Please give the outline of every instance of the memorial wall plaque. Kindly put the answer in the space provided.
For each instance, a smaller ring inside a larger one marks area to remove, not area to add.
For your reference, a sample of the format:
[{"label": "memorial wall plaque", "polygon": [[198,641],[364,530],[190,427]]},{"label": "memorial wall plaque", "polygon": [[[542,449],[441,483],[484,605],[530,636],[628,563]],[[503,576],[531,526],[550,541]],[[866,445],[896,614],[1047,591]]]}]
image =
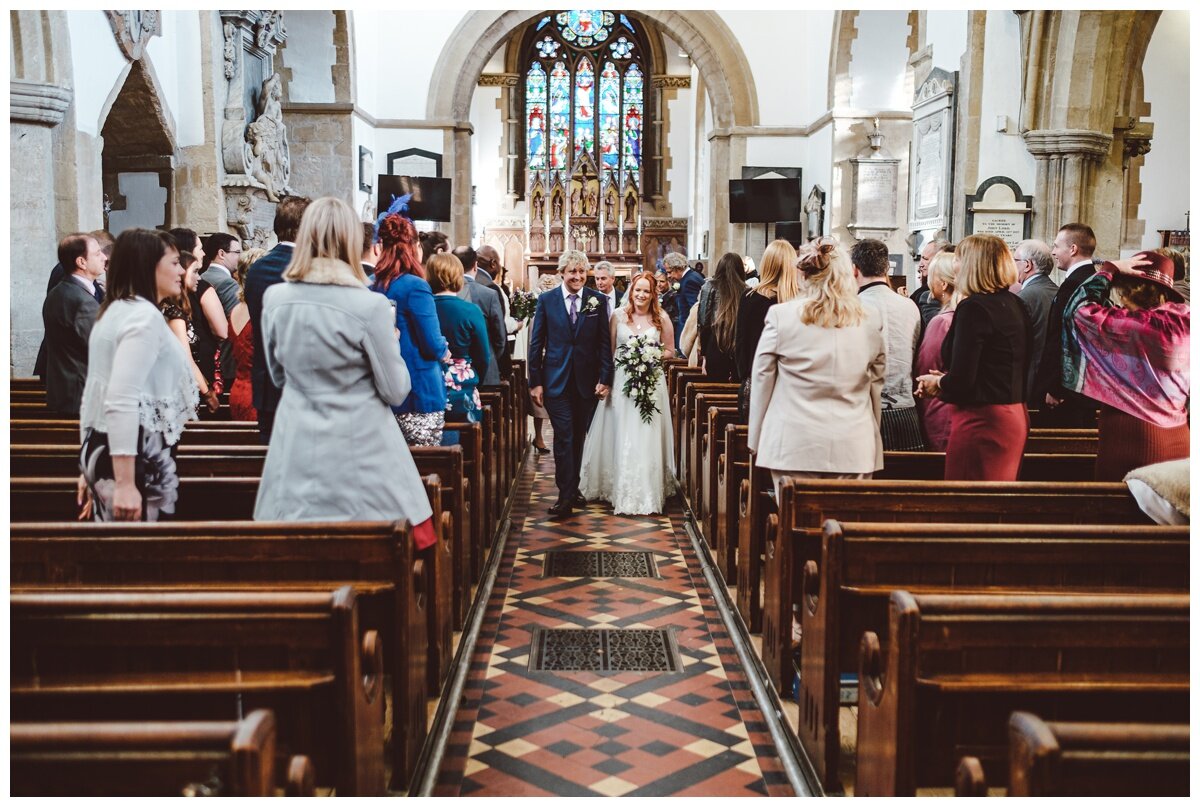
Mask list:
[{"label": "memorial wall plaque", "polygon": [[441,178],[442,174],[442,155],[434,152],[415,148],[411,148],[387,154],[388,174],[393,175]]},{"label": "memorial wall plaque", "polygon": [[939,231],[948,232],[950,227],[952,174],[953,168],[954,97],[957,75],[936,67],[916,91],[913,104],[913,126],[910,151],[909,178],[909,232],[922,234],[922,240],[932,237]]},{"label": "memorial wall plaque", "polygon": [[966,234],[990,234],[1001,238],[1013,250],[1021,240],[1031,238],[1032,196],[1023,194],[1016,182],[1009,177],[995,176],[981,183],[976,194],[967,196],[966,207]]},{"label": "memorial wall plaque", "polygon": [[864,160],[852,159],[853,173],[852,228],[885,229],[895,229],[898,225],[896,219],[897,213],[898,159]]}]

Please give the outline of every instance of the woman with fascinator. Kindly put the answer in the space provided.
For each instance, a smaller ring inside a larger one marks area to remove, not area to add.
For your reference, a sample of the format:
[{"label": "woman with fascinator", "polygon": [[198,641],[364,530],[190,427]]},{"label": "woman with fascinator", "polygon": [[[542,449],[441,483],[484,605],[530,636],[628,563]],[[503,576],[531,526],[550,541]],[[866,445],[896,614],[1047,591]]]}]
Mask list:
[{"label": "woman with fascinator", "polygon": [[797,297],[769,308],[752,366],[748,432],[748,442],[758,465],[771,470],[777,489],[783,477],[828,478],[869,478],[884,465],[880,431],[881,401],[885,356],[881,321],[876,311],[860,303],[849,257],[834,239],[824,239],[803,249],[795,265],[800,277]]},{"label": "woman with fascinator", "polygon": [[1075,293],[1064,310],[1064,387],[1093,399],[1100,404],[1096,481],[1120,481],[1131,470],[1147,465],[1189,457],[1188,405],[1190,393],[1190,309],[1174,287],[1175,265],[1168,256],[1143,251],[1126,260],[1104,263]]},{"label": "woman with fascinator", "polygon": [[394,204],[377,222],[378,238],[382,247],[371,289],[386,296],[393,306],[401,354],[412,380],[412,391],[400,406],[392,408],[408,445],[435,446],[441,445],[447,399],[441,363],[451,358],[447,342],[442,334],[432,291],[425,274],[418,233],[412,221]]}]

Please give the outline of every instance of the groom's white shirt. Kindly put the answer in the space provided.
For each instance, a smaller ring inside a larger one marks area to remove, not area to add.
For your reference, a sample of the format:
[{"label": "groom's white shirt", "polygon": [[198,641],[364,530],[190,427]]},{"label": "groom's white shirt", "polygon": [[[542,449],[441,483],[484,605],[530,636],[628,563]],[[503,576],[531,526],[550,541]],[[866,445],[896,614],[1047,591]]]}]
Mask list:
[{"label": "groom's white shirt", "polygon": [[[560,286],[568,315],[570,311],[570,296],[573,292],[570,292],[567,286],[563,282]],[[583,288],[578,292],[573,293],[577,295],[580,307],[577,307],[577,313],[581,310],[581,306],[583,294]]]}]

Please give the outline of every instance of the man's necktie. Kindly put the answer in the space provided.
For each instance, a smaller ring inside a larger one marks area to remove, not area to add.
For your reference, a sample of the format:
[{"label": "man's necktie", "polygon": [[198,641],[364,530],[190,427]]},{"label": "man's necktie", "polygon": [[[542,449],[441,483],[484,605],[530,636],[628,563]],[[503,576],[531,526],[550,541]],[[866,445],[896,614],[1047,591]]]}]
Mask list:
[{"label": "man's necktie", "polygon": [[104,287],[97,283],[95,283],[93,295],[98,303],[102,304],[104,301],[105,291]]},{"label": "man's necktie", "polygon": [[571,323],[574,326],[577,320],[577,309],[578,295],[574,294],[570,294],[569,297],[570,302],[569,315]]}]

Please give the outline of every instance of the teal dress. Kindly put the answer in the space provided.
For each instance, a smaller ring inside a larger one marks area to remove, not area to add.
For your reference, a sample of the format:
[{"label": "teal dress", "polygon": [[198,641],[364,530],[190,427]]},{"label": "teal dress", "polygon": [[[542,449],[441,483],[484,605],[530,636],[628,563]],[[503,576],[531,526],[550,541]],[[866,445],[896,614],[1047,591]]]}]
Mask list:
[{"label": "teal dress", "polygon": [[442,365],[447,400],[446,412],[465,416],[468,421],[477,422],[481,416],[481,407],[477,389],[492,361],[486,324],[482,311],[474,304],[452,295],[440,294],[433,296],[442,335],[446,341],[452,357],[451,361]]}]

